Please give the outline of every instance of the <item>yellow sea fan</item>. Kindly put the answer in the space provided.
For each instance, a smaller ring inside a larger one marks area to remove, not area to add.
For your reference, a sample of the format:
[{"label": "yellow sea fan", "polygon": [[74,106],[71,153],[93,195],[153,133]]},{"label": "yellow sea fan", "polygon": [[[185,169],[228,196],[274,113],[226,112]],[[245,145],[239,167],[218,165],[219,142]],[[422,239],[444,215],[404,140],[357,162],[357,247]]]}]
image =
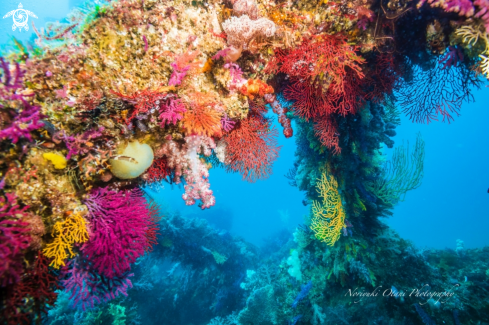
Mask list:
[{"label": "yellow sea fan", "polygon": [[342,230],[345,226],[345,213],[339,192],[338,191],[338,185],[333,176],[328,176],[324,172],[316,187],[320,196],[323,200],[322,202],[314,201],[312,209],[313,215],[311,222],[311,228],[315,234],[316,238],[328,244],[328,245],[333,246],[339,238]]},{"label": "yellow sea fan", "polygon": [[67,218],[66,220],[57,222],[54,227],[53,232],[57,234],[53,242],[48,244],[43,251],[44,255],[49,258],[54,258],[50,265],[51,266],[57,269],[61,266],[64,266],[66,258],[76,256],[72,249],[72,245],[75,243],[82,243],[88,241],[88,233],[85,220],[80,215],[76,214]]}]

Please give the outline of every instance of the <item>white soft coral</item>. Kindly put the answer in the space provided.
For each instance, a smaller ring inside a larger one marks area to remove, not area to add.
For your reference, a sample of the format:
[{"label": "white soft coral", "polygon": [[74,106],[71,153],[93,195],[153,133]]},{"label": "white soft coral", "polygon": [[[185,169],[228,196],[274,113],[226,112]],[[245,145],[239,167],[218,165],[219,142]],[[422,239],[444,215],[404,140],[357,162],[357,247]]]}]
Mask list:
[{"label": "white soft coral", "polygon": [[266,18],[260,18],[256,20],[251,20],[249,16],[245,15],[238,17],[232,17],[222,23],[222,26],[227,35],[228,45],[237,49],[242,48],[247,49],[249,43],[254,39],[266,38],[274,36],[276,29],[276,25],[270,20]]},{"label": "white soft coral", "polygon": [[182,196],[186,203],[186,205],[191,205],[195,204],[196,200],[202,200],[201,209],[209,208],[215,204],[215,199],[208,180],[209,174],[207,167],[199,158],[198,154],[201,153],[208,157],[211,153],[211,149],[217,148],[214,142],[210,137],[192,135],[185,138],[187,145],[187,152],[186,157],[189,163],[189,168],[184,173],[184,177],[187,184],[185,187],[185,192]]}]

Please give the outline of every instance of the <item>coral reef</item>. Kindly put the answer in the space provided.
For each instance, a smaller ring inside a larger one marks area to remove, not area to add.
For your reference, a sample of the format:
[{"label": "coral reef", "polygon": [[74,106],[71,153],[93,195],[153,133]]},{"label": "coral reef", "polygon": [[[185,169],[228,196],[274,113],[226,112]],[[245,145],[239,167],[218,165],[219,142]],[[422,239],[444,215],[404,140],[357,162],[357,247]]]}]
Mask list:
[{"label": "coral reef", "polygon": [[[454,122],[464,103],[473,100],[472,89],[482,85],[483,77],[489,78],[489,17],[487,0],[340,0],[336,1],[208,0],[135,0],[101,1],[76,9],[64,20],[38,28],[31,24],[37,38],[26,46],[14,38],[14,47],[3,50],[0,59],[0,322],[10,324],[42,322],[48,308],[52,323],[138,323],[138,314],[152,314],[155,323],[176,324],[356,324],[406,324],[442,322],[477,324],[488,323],[487,249],[421,252],[394,233],[381,221],[408,192],[422,184],[425,144],[420,136],[411,152],[408,146],[397,146],[391,159],[386,162],[384,148],[392,148],[402,112],[416,123]],[[298,147],[288,183],[305,192],[304,205],[311,205],[310,213],[293,236],[288,232],[259,248],[208,226],[205,222],[168,213],[163,218],[154,202],[142,193],[145,186],[156,188],[163,182],[179,186],[185,204],[210,209],[217,203],[211,187],[212,167],[238,173],[249,183],[268,178],[279,155],[278,132],[272,119],[276,116],[286,138],[294,136]],[[449,290],[456,285],[459,289],[442,307],[433,300],[424,308],[417,298],[405,304],[398,294],[423,283],[428,283],[435,290]],[[390,287],[391,297],[356,305],[344,295],[348,288],[374,289],[378,286]],[[157,298],[143,305],[132,304],[130,288],[139,300],[149,292]]]}]

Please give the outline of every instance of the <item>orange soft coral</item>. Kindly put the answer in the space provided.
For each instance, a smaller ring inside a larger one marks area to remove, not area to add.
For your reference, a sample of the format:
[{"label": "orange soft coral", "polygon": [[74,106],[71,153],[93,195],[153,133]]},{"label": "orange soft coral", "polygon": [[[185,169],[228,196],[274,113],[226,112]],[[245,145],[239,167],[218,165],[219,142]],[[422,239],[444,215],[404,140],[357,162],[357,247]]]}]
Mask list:
[{"label": "orange soft coral", "polygon": [[190,95],[190,99],[188,103],[190,107],[185,113],[182,120],[182,123],[187,135],[195,134],[199,135],[216,136],[220,136],[222,132],[220,120],[222,115],[217,109],[216,111],[217,103],[211,94],[201,93],[195,93]]},{"label": "orange soft coral", "polygon": [[246,83],[241,86],[240,91],[246,96],[252,100],[257,96],[262,97],[267,94],[271,94],[274,93],[274,89],[270,86],[264,82],[258,79],[249,79]]}]

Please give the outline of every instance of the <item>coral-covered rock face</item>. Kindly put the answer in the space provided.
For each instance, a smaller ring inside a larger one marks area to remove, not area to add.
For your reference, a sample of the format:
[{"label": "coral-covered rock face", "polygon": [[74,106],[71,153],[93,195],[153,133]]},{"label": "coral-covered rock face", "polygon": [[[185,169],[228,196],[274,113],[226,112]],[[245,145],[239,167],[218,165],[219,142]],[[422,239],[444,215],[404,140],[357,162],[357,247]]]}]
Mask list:
[{"label": "coral-covered rock face", "polygon": [[113,175],[121,179],[130,179],[138,177],[146,171],[152,165],[154,156],[152,148],[147,144],[142,144],[137,141],[129,143],[119,150],[119,154],[115,158],[110,160],[111,166],[111,171]]}]

